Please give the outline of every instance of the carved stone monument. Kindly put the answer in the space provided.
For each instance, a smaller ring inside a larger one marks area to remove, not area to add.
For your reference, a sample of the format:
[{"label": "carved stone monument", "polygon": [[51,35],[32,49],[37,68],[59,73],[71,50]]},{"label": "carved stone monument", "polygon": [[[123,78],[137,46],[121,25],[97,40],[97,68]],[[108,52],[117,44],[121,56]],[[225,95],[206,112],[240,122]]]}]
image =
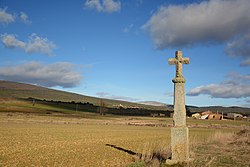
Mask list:
[{"label": "carved stone monument", "polygon": [[167,160],[167,163],[189,162],[189,131],[187,126],[186,125],[186,115],[185,100],[185,96],[184,87],[185,79],[182,72],[182,64],[189,64],[189,58],[182,58],[182,52],[178,50],[175,54],[175,58],[170,58],[168,61],[170,65],[176,65],[176,76],[172,81],[174,84],[174,113],[173,118],[174,126],[171,130],[171,146],[172,156],[171,160]]}]

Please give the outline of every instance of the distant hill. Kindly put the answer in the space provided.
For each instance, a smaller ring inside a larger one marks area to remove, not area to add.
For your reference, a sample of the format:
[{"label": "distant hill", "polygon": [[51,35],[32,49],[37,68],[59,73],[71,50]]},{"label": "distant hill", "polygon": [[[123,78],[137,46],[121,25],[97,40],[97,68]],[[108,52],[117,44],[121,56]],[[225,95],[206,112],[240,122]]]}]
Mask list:
[{"label": "distant hill", "polygon": [[[25,100],[26,99],[31,98],[49,101],[73,102],[76,103],[90,103],[96,106],[99,106],[101,100],[104,102],[106,107],[113,108],[118,108],[121,106],[125,108],[137,108],[156,111],[173,111],[173,105],[167,105],[163,103],[152,101],[146,101],[138,103],[135,103],[123,101],[107,99],[102,99],[100,98],[87,96],[79,94],[62,91],[57,90],[29,84],[15,82],[5,81],[0,81],[0,98],[15,99],[21,99]],[[225,114],[230,112],[234,112],[239,113],[250,115],[250,108],[246,108],[234,106],[230,107],[215,106],[203,107],[191,106],[187,106],[187,109],[192,113],[205,111],[210,110],[214,112],[224,113]]]},{"label": "distant hill", "polygon": [[156,106],[162,106],[165,107],[163,106],[167,107],[167,104],[155,101],[141,101],[143,102],[139,102],[139,104],[142,104]]},{"label": "distant hill", "polygon": [[[51,101],[74,102],[89,103],[93,104],[97,106],[100,104],[100,98],[87,96],[74,93],[67,92],[43,87],[29,84],[15,82],[5,81],[1,81],[0,79],[0,98],[7,98],[22,99],[26,99],[31,98],[49,101]],[[104,103],[105,103],[107,107],[117,107],[121,106],[126,107],[134,107],[152,110],[166,110],[166,107],[160,106],[156,106],[141,104],[123,101],[107,99],[102,99]]]}]

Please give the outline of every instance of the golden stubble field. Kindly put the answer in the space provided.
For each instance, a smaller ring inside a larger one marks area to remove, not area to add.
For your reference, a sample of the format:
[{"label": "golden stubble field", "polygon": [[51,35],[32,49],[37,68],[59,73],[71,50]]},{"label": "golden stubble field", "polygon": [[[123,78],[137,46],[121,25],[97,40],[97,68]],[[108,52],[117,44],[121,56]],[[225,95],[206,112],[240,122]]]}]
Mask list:
[{"label": "golden stubble field", "polygon": [[[117,117],[109,116],[92,119],[87,118],[67,117],[58,115],[54,116],[19,113],[8,113],[2,112],[0,116],[0,166],[126,166],[139,159],[131,153],[146,154],[158,148],[168,148],[170,143],[170,132],[171,118],[130,117]],[[232,122],[232,126],[220,128],[223,123],[213,122],[205,122],[189,120],[190,132],[190,143],[192,156],[202,157],[202,153],[199,153],[198,147],[207,142],[213,141],[214,136],[228,136],[233,133],[238,131],[243,127],[249,127],[249,122]],[[214,161],[213,156],[206,161]],[[112,148],[110,145],[117,146]],[[204,151],[202,147],[199,149]],[[196,146],[197,143],[201,145]]]}]

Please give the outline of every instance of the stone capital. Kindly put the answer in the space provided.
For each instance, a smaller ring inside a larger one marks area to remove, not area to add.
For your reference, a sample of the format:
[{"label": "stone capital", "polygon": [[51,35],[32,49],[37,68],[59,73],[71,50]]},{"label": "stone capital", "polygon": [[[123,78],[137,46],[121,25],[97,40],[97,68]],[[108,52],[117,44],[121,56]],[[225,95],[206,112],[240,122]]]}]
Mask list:
[{"label": "stone capital", "polygon": [[176,77],[171,81],[174,83],[185,83],[186,82],[184,77]]}]

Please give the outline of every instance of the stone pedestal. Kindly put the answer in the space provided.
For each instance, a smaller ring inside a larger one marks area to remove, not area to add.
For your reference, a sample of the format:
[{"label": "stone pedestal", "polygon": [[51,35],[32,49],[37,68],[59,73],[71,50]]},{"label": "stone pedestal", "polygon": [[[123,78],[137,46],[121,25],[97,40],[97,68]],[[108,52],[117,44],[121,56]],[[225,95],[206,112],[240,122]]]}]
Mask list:
[{"label": "stone pedestal", "polygon": [[181,162],[188,162],[189,160],[189,129],[186,127],[175,127],[171,128],[171,141],[172,159],[170,160]]}]

